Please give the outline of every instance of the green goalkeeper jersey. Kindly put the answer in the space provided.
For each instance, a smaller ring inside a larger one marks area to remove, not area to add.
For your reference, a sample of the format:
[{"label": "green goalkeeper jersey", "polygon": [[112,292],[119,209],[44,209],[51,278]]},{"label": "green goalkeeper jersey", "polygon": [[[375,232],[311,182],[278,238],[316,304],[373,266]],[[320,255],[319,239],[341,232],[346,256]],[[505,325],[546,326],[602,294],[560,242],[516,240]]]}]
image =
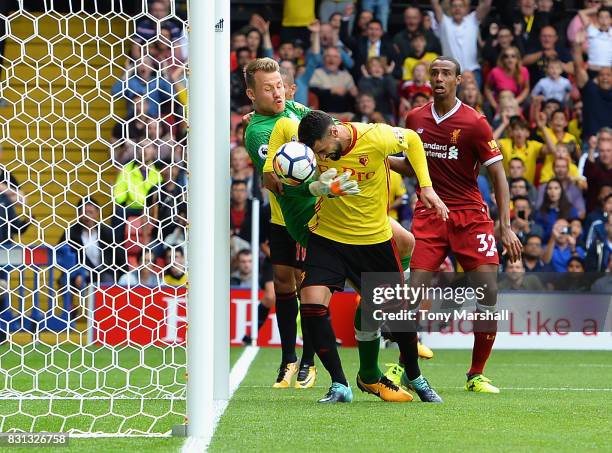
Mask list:
[{"label": "green goalkeeper jersey", "polygon": [[[310,196],[303,196],[307,193],[303,188],[284,186],[285,195],[278,195],[270,193],[271,219],[272,223],[285,226],[292,238],[305,247],[309,236],[308,223],[315,213],[315,206],[317,198]],[[298,121],[311,110],[295,101],[286,101],[284,112],[271,116],[254,114],[245,131],[245,144],[248,153],[259,174],[262,175],[267,156],[269,140],[277,120],[281,118],[290,118]]]}]

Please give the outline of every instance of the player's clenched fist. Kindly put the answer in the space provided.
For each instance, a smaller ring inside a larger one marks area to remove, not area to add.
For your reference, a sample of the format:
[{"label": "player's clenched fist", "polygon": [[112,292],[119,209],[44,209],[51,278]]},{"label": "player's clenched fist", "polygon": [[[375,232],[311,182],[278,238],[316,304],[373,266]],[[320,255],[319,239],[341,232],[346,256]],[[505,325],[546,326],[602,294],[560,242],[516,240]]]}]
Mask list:
[{"label": "player's clenched fist", "polygon": [[435,209],[438,217],[444,221],[448,220],[449,209],[436,193],[432,187],[421,187],[420,199],[427,209]]}]

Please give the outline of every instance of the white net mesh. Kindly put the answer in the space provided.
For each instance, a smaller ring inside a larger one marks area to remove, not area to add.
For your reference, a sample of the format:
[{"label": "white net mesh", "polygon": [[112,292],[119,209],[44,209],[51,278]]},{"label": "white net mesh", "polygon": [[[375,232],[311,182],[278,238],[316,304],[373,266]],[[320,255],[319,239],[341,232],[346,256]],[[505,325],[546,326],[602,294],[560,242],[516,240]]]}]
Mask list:
[{"label": "white net mesh", "polygon": [[185,418],[185,283],[186,171],[185,68],[187,56],[185,6],[172,1],[140,2],[105,2],[106,10],[61,8],[38,10],[26,10],[22,2],[0,6],[0,138],[2,171],[0,181],[0,431],[67,431],[78,433],[164,434]]}]

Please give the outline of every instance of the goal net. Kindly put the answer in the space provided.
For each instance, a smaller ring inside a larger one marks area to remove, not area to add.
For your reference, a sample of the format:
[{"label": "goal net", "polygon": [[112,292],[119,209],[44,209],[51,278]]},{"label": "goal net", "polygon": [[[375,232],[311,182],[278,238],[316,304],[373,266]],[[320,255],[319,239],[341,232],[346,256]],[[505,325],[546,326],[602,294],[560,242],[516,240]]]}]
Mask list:
[{"label": "goal net", "polygon": [[164,435],[186,419],[185,289],[186,185],[186,108],[187,14],[185,2],[170,0],[103,2],[31,2],[44,9],[28,8],[25,2],[1,2],[0,11],[0,324],[0,432],[70,432],[75,434]]}]

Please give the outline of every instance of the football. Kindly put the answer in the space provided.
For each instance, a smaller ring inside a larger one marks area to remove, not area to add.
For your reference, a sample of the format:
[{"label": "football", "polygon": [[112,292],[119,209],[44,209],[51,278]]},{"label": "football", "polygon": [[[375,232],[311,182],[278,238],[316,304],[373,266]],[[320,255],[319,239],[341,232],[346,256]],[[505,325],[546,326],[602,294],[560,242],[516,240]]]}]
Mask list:
[{"label": "football", "polygon": [[316,168],[316,159],[314,153],[311,148],[302,143],[295,141],[291,141],[281,146],[278,150],[273,161],[274,170],[284,184],[295,186],[307,181],[314,175]]}]

